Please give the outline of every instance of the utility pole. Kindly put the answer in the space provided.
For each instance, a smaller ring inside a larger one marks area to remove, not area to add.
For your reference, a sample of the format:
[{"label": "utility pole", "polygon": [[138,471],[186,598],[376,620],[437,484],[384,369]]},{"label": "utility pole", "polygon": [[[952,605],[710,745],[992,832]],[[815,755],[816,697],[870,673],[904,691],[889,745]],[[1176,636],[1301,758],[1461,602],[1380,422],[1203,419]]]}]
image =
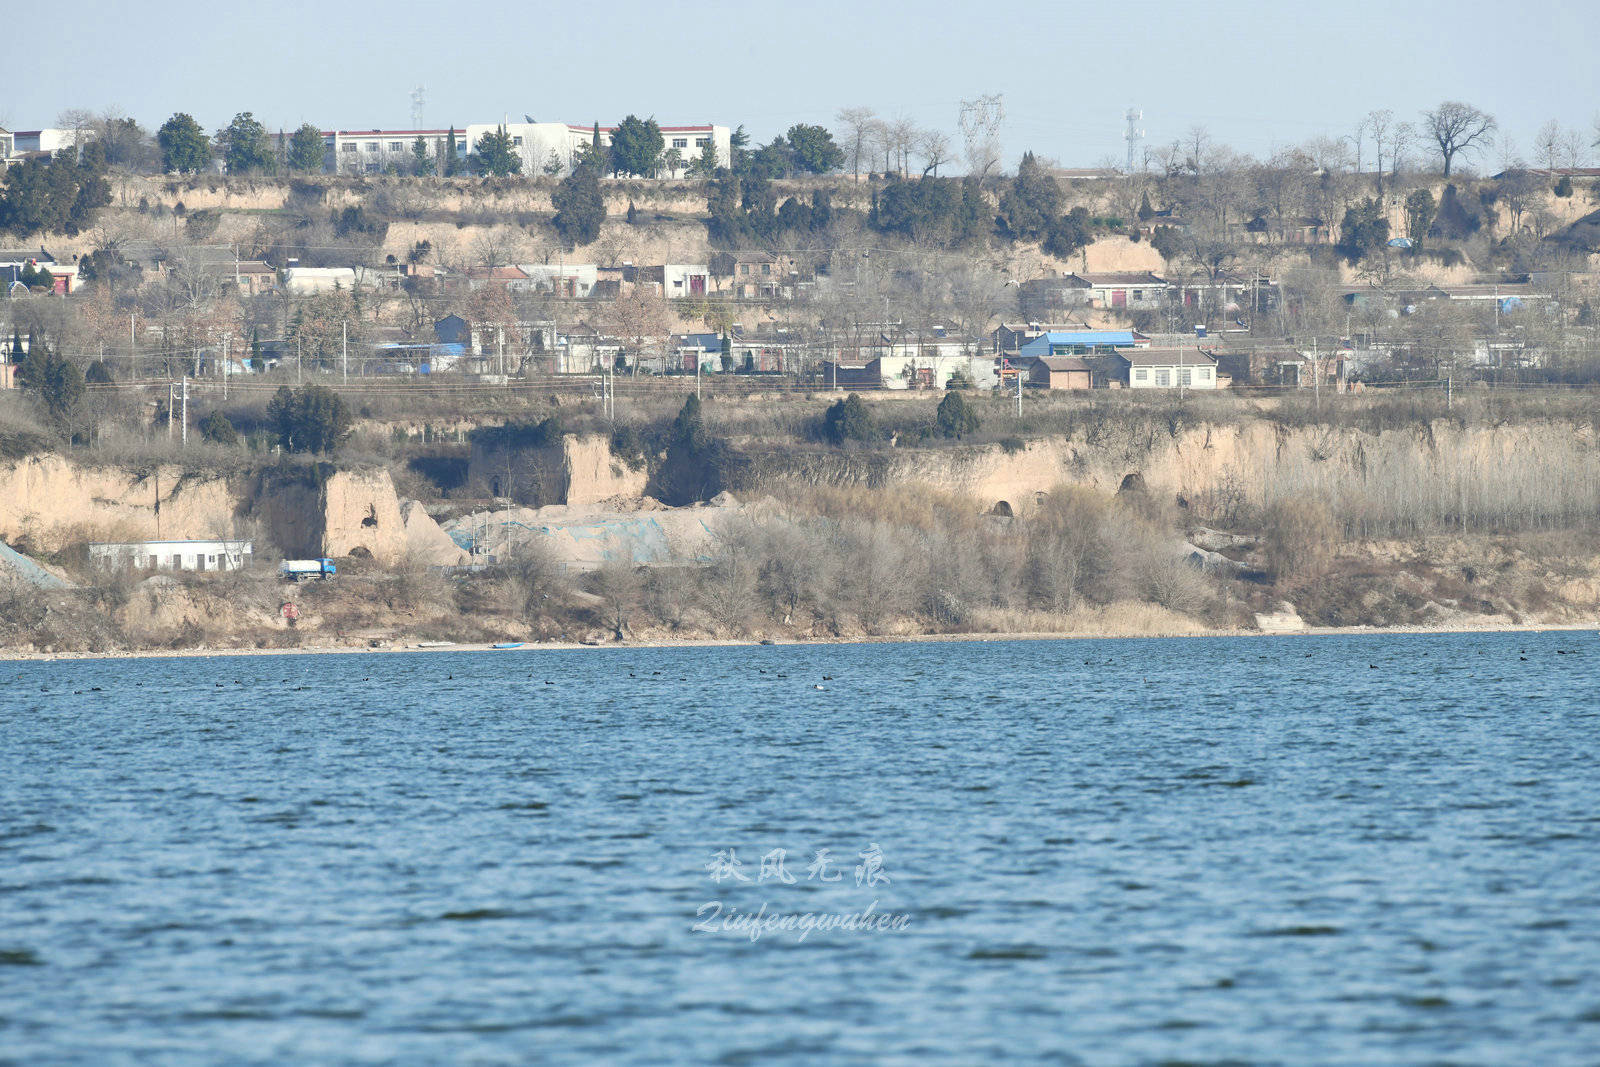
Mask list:
[{"label": "utility pole", "polygon": [[1313,340],[1312,367],[1315,409],[1320,413],[1320,385],[1318,340],[1314,335]]},{"label": "utility pole", "polygon": [[302,340],[297,334],[296,341],[297,354],[296,367],[296,380],[298,386],[302,381]]},{"label": "utility pole", "polygon": [[696,358],[696,395],[697,399],[703,399],[702,391],[701,362],[701,357],[697,353]]},{"label": "utility pole", "polygon": [[1184,340],[1180,337],[1178,348],[1178,382],[1180,403],[1184,398]]},{"label": "utility pole", "polygon": [[181,411],[181,443],[185,450],[187,446],[187,430],[188,424],[187,419],[188,385],[188,379],[185,375],[182,380]]},{"label": "utility pole", "polygon": [[223,388],[223,398],[226,402],[228,394],[228,388],[231,334],[225,333],[223,337],[223,359],[222,366]]},{"label": "utility pole", "polygon": [[131,381],[137,377],[136,364],[135,313],[130,313],[130,345],[129,368],[129,377]]},{"label": "utility pole", "polygon": [[1017,417],[1020,421],[1022,417],[1023,391],[1022,368],[1019,362],[1013,369],[1016,379],[1017,388],[1016,395]]},{"label": "utility pole", "polygon": [[167,421],[168,439],[170,444],[173,435],[174,419],[174,408],[176,400],[176,396],[175,383],[169,382],[169,390],[167,414]]},{"label": "utility pole", "polygon": [[342,326],[342,357],[343,379],[344,384],[348,384],[348,337],[347,322],[341,324]]}]

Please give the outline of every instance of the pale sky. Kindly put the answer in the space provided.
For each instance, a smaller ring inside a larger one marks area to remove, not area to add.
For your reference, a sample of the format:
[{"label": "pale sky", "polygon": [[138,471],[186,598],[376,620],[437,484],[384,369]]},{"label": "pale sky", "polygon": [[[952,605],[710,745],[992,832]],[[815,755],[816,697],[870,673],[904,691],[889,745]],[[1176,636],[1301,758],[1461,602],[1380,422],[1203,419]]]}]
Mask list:
[{"label": "pale sky", "polygon": [[[1258,156],[1319,135],[1347,135],[1370,109],[1390,108],[1407,120],[1443,99],[1461,99],[1495,114],[1523,156],[1531,157],[1535,131],[1550,118],[1589,134],[1600,107],[1600,69],[1592,58],[1600,33],[1600,5],[1589,0],[1522,6],[1467,0],[1446,4],[1354,2],[1290,4],[1252,0],[981,4],[935,0],[920,3],[622,0],[576,3],[311,2],[278,0],[252,4],[188,0],[149,4],[81,0],[69,5],[10,3],[0,25],[10,63],[0,99],[0,124],[15,130],[51,125],[63,108],[118,106],[152,130],[175,111],[187,111],[212,131],[246,109],[271,127],[408,128],[413,87],[426,85],[425,123],[440,127],[532,115],[537,121],[612,122],[631,112],[670,124],[743,124],[758,143],[800,121],[831,125],[839,108],[858,104],[955,133],[961,99],[1002,92],[1007,116],[1003,137],[1008,161],[1028,149],[1072,167],[1124,155],[1123,112],[1141,106],[1149,143],[1166,143],[1200,123],[1219,141]],[[1497,170],[1504,154],[1496,148],[1480,164]]]}]

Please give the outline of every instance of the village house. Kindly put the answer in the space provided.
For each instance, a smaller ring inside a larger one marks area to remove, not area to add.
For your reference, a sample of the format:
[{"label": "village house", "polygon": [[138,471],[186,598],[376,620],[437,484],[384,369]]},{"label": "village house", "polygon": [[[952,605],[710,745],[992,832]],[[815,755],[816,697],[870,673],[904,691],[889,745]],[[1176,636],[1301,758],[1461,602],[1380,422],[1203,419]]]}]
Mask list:
[{"label": "village house", "polygon": [[1081,358],[1069,356],[1042,356],[1032,358],[1027,367],[1026,385],[1049,390],[1086,390],[1092,387],[1092,368]]},{"label": "village house", "polygon": [[519,264],[519,269],[527,276],[533,289],[546,292],[563,299],[582,299],[591,296],[598,279],[598,268],[592,264],[581,265]]},{"label": "village house", "polygon": [[[486,135],[503,129],[522,161],[522,173],[529,176],[570,172],[581,147],[592,143],[597,129],[592,125],[526,121],[469,124],[457,133],[464,156]],[[664,142],[664,155],[676,150],[680,166],[662,172],[662,178],[680,179],[708,143],[714,147],[719,166],[729,166],[731,159],[731,130],[723,125],[660,126]],[[615,126],[599,126],[598,132],[601,148],[609,148]]]},{"label": "village house", "polygon": [[736,326],[730,342],[730,352],[737,370],[748,373],[797,373],[807,346],[795,335],[782,333],[758,333],[747,335]]},{"label": "village house", "polygon": [[1217,360],[1194,348],[1175,347],[1120,351],[1116,357],[1123,364],[1117,382],[1131,389],[1174,389],[1179,388],[1208,390],[1218,388]]},{"label": "village house", "polygon": [[506,265],[502,266],[473,266],[466,269],[468,289],[476,290],[491,286],[497,286],[514,291],[532,288],[532,282],[527,273],[518,266]]},{"label": "village house", "polygon": [[231,271],[227,277],[242,296],[256,296],[275,291],[277,287],[277,271],[264,261],[239,261],[231,264]]},{"label": "village house", "polygon": [[15,140],[14,134],[0,126],[0,172],[10,166],[16,157]]},{"label": "village house", "polygon": [[1149,339],[1132,330],[1090,330],[1060,331],[1052,330],[1041,333],[1025,342],[1018,351],[1019,357],[1032,358],[1054,355],[1082,355],[1106,352],[1115,352],[1149,347]]},{"label": "village house", "polygon": [[148,569],[196,571],[233,571],[249,568],[253,557],[253,543],[248,540],[155,540],[124,543],[92,543],[87,546],[91,564],[118,569]]},{"label": "village house", "polygon": [[1031,318],[1051,318],[1060,312],[1090,308],[1129,311],[1153,311],[1165,306],[1167,281],[1149,271],[1138,272],[1078,273],[1021,282],[1019,292],[1022,312]]},{"label": "village house", "polygon": [[1023,344],[1045,333],[1052,332],[1063,332],[1085,331],[1090,328],[1086,322],[1065,320],[1056,322],[1002,323],[987,335],[990,342],[991,351],[997,355],[1016,353]]}]

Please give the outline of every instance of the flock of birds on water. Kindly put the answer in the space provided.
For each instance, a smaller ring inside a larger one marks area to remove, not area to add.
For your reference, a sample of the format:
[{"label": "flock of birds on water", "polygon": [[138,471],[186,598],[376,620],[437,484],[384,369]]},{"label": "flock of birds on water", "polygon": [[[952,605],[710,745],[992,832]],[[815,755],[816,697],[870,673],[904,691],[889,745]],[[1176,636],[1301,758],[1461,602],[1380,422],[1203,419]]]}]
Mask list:
[{"label": "flock of birds on water", "polygon": [[[778,680],[788,680],[789,674],[758,667],[759,674],[770,676]],[[86,689],[71,689],[72,695],[103,692],[105,687],[94,686]],[[1580,654],[1582,649],[1554,649],[1556,655]],[[663,671],[655,670],[643,678],[647,681],[663,676]],[[1527,649],[1518,649],[1519,662],[1528,662]],[[224,689],[229,687],[227,682],[215,682],[214,689]],[[43,684],[39,686],[39,692],[48,693],[52,690],[48,685]],[[821,675],[821,682],[832,682],[835,678],[830,675]],[[245,686],[244,679],[233,679],[232,686]],[[302,685],[294,687],[293,691],[303,691],[313,687]],[[552,686],[557,684],[555,680],[543,679],[543,685]],[[1425,657],[1431,653],[1429,649],[1419,649],[1418,654]],[[1083,660],[1085,665],[1093,666],[1097,662],[1092,658]],[[813,688],[820,691],[826,690],[826,686],[818,682]],[[1315,650],[1304,652],[1303,658],[1312,658]],[[635,679],[642,677],[633,671],[629,671],[628,676]],[[454,681],[454,673],[447,673],[445,681]],[[1380,670],[1379,664],[1369,663],[1369,669]],[[678,681],[687,683],[690,679],[686,676],[680,676]],[[13,681],[21,681],[24,674],[18,673]],[[284,678],[279,681],[286,686],[292,679]],[[143,687],[145,682],[136,682],[135,688]],[[1111,665],[1116,661],[1108,659],[1104,665]],[[362,679],[366,683],[372,680],[370,676]],[[535,678],[531,672],[528,679]],[[1270,658],[1264,655],[1260,659]]]}]

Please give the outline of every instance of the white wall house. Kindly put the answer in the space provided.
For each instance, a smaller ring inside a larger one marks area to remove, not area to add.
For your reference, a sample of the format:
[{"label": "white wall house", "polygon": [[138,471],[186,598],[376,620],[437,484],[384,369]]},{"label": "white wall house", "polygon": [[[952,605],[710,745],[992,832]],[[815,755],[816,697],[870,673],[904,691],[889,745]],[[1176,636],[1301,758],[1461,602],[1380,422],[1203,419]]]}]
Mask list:
[{"label": "white wall house", "polygon": [[354,268],[316,268],[295,266],[285,270],[285,291],[296,294],[309,294],[332,291],[339,288],[349,292],[356,286],[357,276]]},{"label": "white wall house", "polygon": [[123,543],[92,543],[88,546],[90,563],[113,568],[121,568],[202,571],[225,571],[238,570],[249,566],[253,557],[253,542],[245,540],[172,540]]},{"label": "white wall house", "polygon": [[518,264],[519,268],[528,276],[533,288],[549,292],[560,297],[586,298],[590,295],[597,281],[598,267],[592,264],[568,265],[533,264]]},{"label": "white wall house", "polygon": [[17,131],[10,135],[14,142],[12,150],[15,154],[38,152],[54,152],[77,147],[94,138],[94,132],[89,129],[78,131],[67,129],[39,129],[41,130]]},{"label": "white wall house", "polygon": [[1195,349],[1166,348],[1120,351],[1117,356],[1127,363],[1127,386],[1132,389],[1217,389],[1217,361]]}]

